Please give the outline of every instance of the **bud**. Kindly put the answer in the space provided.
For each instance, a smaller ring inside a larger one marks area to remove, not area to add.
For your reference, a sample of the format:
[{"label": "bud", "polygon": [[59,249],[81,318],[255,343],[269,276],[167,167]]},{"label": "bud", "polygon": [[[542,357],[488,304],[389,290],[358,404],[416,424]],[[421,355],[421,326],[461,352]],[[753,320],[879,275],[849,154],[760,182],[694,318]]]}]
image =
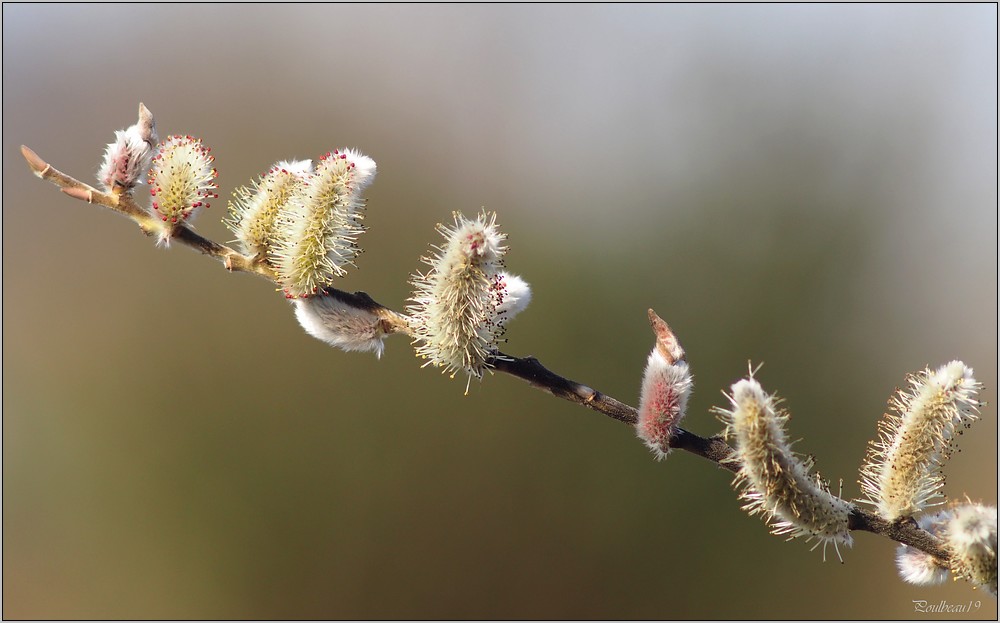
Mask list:
[{"label": "bud", "polygon": [[190,220],[203,208],[211,207],[207,199],[218,197],[216,180],[217,172],[213,165],[215,156],[210,155],[210,148],[204,146],[201,140],[188,136],[170,135],[159,147],[159,153],[154,157],[152,167],[149,172],[149,180],[153,214],[163,223],[159,240],[168,244],[174,227]]},{"label": "bud", "polygon": [[151,112],[141,103],[139,109],[139,118],[136,124],[115,132],[116,141],[107,145],[103,162],[98,173],[98,179],[108,191],[117,194],[131,191],[140,180],[140,176],[149,168],[157,138],[154,121]]},{"label": "bud", "polygon": [[890,401],[891,411],[885,415],[879,426],[880,438],[869,445],[869,452],[861,471],[861,484],[866,496],[865,502],[875,506],[882,517],[890,521],[917,513],[938,503],[945,478],[940,470],[955,448],[956,435],[978,418],[977,413],[980,405],[976,398],[980,386],[973,377],[973,371],[961,362],[954,361],[933,372],[927,370],[909,377],[910,390],[899,390]]},{"label": "bud", "polygon": [[234,193],[235,200],[229,203],[230,218],[224,222],[235,235],[244,253],[252,257],[266,258],[274,243],[276,223],[280,213],[285,210],[292,197],[303,189],[312,172],[312,164],[310,160],[291,162],[283,161],[277,163],[263,176],[251,184],[250,188],[240,187]]},{"label": "bud", "polygon": [[[902,579],[909,583],[917,585],[931,585],[943,583],[949,576],[949,568],[936,558],[918,549],[905,545],[900,545],[897,549],[896,558],[897,568]],[[951,511],[941,511],[936,513],[919,517],[916,521],[919,527],[937,537],[942,539],[945,528],[952,517]]]},{"label": "bud", "polygon": [[735,439],[735,453],[732,459],[742,465],[733,484],[742,489],[740,498],[747,502],[742,508],[752,514],[761,513],[770,524],[774,534],[792,538],[804,536],[824,546],[832,542],[839,553],[839,544],[851,545],[853,541],[847,524],[852,505],[830,493],[827,483],[815,474],[810,474],[811,461],[804,461],[792,451],[783,427],[789,416],[776,408],[776,399],[766,393],[752,376],[731,386],[730,409],[716,409],[726,426],[726,436]]},{"label": "bud", "polygon": [[354,260],[361,251],[356,239],[365,231],[362,222],[365,202],[361,197],[362,192],[374,178],[377,166],[372,159],[352,150],[340,151],[336,150],[321,157],[314,173],[303,188],[294,194],[287,203],[287,209],[279,215],[276,226],[276,239],[269,255],[288,298],[304,297],[318,292],[319,288],[331,284],[333,277],[346,274],[346,267],[354,265]]},{"label": "bud", "polygon": [[504,323],[525,307],[530,299],[530,288],[521,278],[502,272],[506,237],[496,224],[496,214],[483,212],[473,221],[456,212],[453,226],[438,224],[437,229],[447,241],[433,256],[420,258],[432,268],[425,274],[417,273],[409,280],[415,289],[406,311],[411,317],[417,356],[428,360],[426,365],[441,367],[453,377],[461,369],[471,378],[480,378],[489,365],[488,360],[497,350],[497,344],[504,332]]},{"label": "bud", "polygon": [[965,578],[997,597],[998,589],[997,538],[998,519],[996,507],[989,507],[971,503],[955,507],[945,530],[946,543],[953,553],[952,562],[952,569],[957,576]]},{"label": "bud", "polygon": [[305,331],[314,337],[346,351],[373,351],[380,359],[384,346],[383,340],[388,333],[386,325],[377,312],[379,306],[364,293],[347,294],[331,288],[322,290],[313,296],[294,300],[296,318]]},{"label": "bud", "polygon": [[693,387],[693,381],[683,350],[670,328],[651,308],[648,313],[657,341],[655,346],[649,355],[643,377],[636,430],[638,436],[654,453],[659,461],[670,453],[670,442],[676,433],[680,421],[685,415],[687,402]]}]

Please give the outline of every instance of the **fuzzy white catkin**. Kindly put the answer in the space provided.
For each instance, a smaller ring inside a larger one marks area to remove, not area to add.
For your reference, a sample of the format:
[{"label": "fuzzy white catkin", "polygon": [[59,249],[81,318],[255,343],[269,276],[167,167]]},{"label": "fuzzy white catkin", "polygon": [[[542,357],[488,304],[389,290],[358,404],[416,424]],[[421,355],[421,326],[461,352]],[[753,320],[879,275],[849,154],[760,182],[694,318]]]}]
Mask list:
[{"label": "fuzzy white catkin", "polygon": [[294,300],[296,318],[305,331],[314,337],[346,351],[357,351],[374,352],[379,359],[383,351],[386,333],[380,317],[370,309],[350,302],[336,295],[321,293],[318,295]]},{"label": "fuzzy white catkin", "polygon": [[502,301],[495,312],[507,322],[523,311],[530,303],[532,295],[529,284],[520,277],[506,272],[500,272],[500,286],[503,290]]},{"label": "fuzzy white catkin", "polygon": [[861,471],[863,492],[867,495],[864,502],[874,505],[882,517],[890,521],[915,514],[939,502],[944,481],[942,467],[953,451],[957,434],[977,419],[979,383],[974,379],[972,370],[959,361],[953,361],[932,372],[928,369],[907,378],[910,388],[899,390],[890,403],[891,409],[880,423],[880,437],[870,444],[868,455]]},{"label": "fuzzy white catkin", "polygon": [[769,522],[775,534],[819,540],[817,544],[851,545],[853,541],[849,531],[848,522],[851,507],[849,503],[831,494],[823,481],[809,472],[809,465],[792,452],[783,427],[788,418],[787,413],[777,411],[774,398],[766,393],[754,378],[739,380],[731,387],[731,408],[718,410],[727,427],[726,434],[735,441],[735,459],[742,464],[734,483],[742,489],[741,498],[746,501],[744,508],[751,514],[762,513]]},{"label": "fuzzy white catkin", "polygon": [[[897,568],[901,578],[908,583],[925,586],[939,584],[947,580],[950,574],[949,568],[943,565],[934,557],[920,550],[901,543],[897,548],[896,557]],[[937,537],[941,538],[945,528],[953,515],[948,510],[920,517],[916,520],[919,527]]]}]

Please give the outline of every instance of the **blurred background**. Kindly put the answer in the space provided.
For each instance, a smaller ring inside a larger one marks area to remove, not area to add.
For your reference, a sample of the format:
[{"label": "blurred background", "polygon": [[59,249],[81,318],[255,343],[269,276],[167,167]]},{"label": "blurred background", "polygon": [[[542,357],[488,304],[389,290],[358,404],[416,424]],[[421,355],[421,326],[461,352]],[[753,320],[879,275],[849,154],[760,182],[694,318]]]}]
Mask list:
[{"label": "blurred background", "polygon": [[[471,386],[420,367],[405,337],[390,339],[383,359],[331,349],[300,331],[287,302],[262,280],[235,274],[185,248],[157,249],[129,221],[65,197],[30,174],[17,149],[25,143],[59,169],[91,183],[112,132],[133,123],[140,100],[154,112],[160,132],[201,136],[216,154],[222,198],[194,224],[201,234],[226,242],[225,198],[278,159],[311,158],[335,147],[357,147],[377,160],[359,269],[339,283],[399,310],[410,292],[406,280],[452,211],[496,210],[509,239],[508,267],[534,285],[534,303],[509,326],[507,352],[538,357],[553,370],[634,404],[652,338],[645,312],[651,306],[678,331],[697,380],[686,427],[705,436],[721,429],[710,410],[753,360],[764,387],[786,398],[792,438],[849,497],[858,496],[857,471],[890,395],[908,373],[959,358],[975,369],[989,404],[948,467],[947,494],[997,503],[997,7],[986,5],[614,6],[3,5],[3,615],[7,618],[571,618],[996,618],[997,601],[963,583],[918,589],[895,576],[892,542],[860,532],[842,564],[801,542],[785,543],[740,510],[728,474],[687,453],[657,464],[628,427],[498,374]],[[976,606],[959,615],[915,614],[913,600]]]}]

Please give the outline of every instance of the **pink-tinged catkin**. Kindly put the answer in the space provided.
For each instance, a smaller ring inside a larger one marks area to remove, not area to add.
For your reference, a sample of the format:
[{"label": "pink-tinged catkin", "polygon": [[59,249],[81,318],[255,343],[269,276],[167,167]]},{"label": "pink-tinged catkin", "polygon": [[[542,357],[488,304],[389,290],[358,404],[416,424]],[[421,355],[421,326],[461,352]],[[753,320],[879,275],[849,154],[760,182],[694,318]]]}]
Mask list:
[{"label": "pink-tinged catkin", "polygon": [[107,191],[117,194],[131,191],[140,180],[141,176],[148,170],[154,153],[157,138],[154,121],[151,113],[144,105],[140,104],[138,122],[124,130],[115,131],[116,138],[115,142],[108,144],[97,177]]},{"label": "pink-tinged catkin", "polygon": [[996,597],[998,593],[998,566],[997,562],[998,526],[997,508],[971,503],[959,505],[951,509],[951,517],[944,531],[945,539],[948,548],[952,553],[952,570],[957,577],[962,577]]},{"label": "pink-tinged catkin", "polygon": [[150,187],[152,213],[162,225],[159,234],[160,242],[168,243],[175,227],[190,221],[199,212],[210,207],[209,199],[218,198],[216,181],[217,171],[214,166],[214,157],[200,139],[189,136],[170,135],[159,147],[159,153],[154,157],[148,180]]},{"label": "pink-tinged catkin", "polygon": [[464,371],[469,378],[480,378],[489,366],[489,358],[497,352],[497,345],[505,330],[505,323],[524,308],[530,300],[530,288],[522,278],[503,272],[503,257],[507,249],[504,243],[506,237],[496,225],[496,214],[483,212],[474,221],[454,212],[454,225],[438,225],[437,229],[446,240],[444,247],[434,247],[436,253],[421,259],[431,267],[427,273],[416,273],[409,279],[415,290],[406,309],[411,318],[416,354],[454,377],[457,372]]},{"label": "pink-tinged catkin", "polygon": [[273,165],[269,171],[248,187],[241,187],[234,191],[234,198],[229,205],[229,218],[224,222],[234,234],[241,251],[247,255],[267,259],[275,242],[277,222],[281,213],[287,210],[291,199],[304,190],[312,173],[312,162],[307,160],[294,162],[283,161]]},{"label": "pink-tinged catkin", "polygon": [[331,285],[334,277],[344,275],[361,251],[358,239],[365,229],[362,223],[366,203],[361,194],[374,178],[376,167],[374,160],[351,149],[333,151],[321,157],[313,174],[309,176],[303,187],[293,194],[277,218],[274,243],[269,250],[269,261],[274,266],[287,298],[292,299],[310,296],[317,293],[320,288]]},{"label": "pink-tinged catkin", "polygon": [[849,503],[830,493],[828,485],[816,474],[810,474],[811,462],[802,459],[792,451],[784,429],[789,414],[777,409],[775,398],[765,392],[753,377],[737,381],[731,388],[729,409],[716,409],[726,426],[726,437],[735,440],[735,453],[731,460],[738,462],[740,467],[734,482],[746,504],[742,507],[752,515],[760,512],[770,524],[774,534],[818,540],[816,546],[833,543],[839,554],[839,544],[851,545],[853,541],[849,531],[848,520],[852,508]]},{"label": "pink-tinged catkin", "polygon": [[693,385],[692,377],[683,350],[670,328],[653,310],[649,310],[649,317],[658,341],[648,357],[643,377],[636,431],[638,436],[653,452],[658,460],[665,458],[670,451],[670,444],[685,413],[687,404]]},{"label": "pink-tinged catkin", "polygon": [[890,521],[915,514],[929,507],[941,503],[944,480],[942,467],[954,450],[957,435],[978,418],[979,403],[976,396],[981,385],[973,378],[973,371],[961,362],[954,361],[933,371],[927,370],[908,377],[910,388],[899,390],[890,401],[890,410],[879,424],[879,438],[871,443],[866,461],[861,470],[861,484],[866,497],[863,501],[876,507],[880,516]]}]

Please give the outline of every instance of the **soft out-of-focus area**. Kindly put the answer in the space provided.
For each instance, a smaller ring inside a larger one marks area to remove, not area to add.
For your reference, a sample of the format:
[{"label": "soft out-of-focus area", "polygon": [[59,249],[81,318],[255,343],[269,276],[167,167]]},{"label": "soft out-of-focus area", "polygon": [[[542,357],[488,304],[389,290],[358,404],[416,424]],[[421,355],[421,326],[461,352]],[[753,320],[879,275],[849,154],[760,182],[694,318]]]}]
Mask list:
[{"label": "soft out-of-focus area", "polygon": [[201,234],[226,242],[225,197],[279,159],[314,157],[336,147],[357,147],[377,160],[359,269],[340,283],[400,310],[409,294],[406,280],[453,211],[496,210],[509,239],[508,268],[534,285],[534,303],[509,326],[507,352],[536,356],[552,369],[635,405],[645,358],[653,343],[645,309],[653,307],[679,334],[697,380],[686,427],[706,437],[722,428],[709,410],[752,361],[765,388],[784,397],[796,446],[850,497],[859,495],[857,470],[890,394],[907,373],[960,358],[977,371],[988,405],[948,467],[947,494],[997,503],[997,10],[996,5],[838,6],[613,6],[3,5],[3,615],[7,618],[570,618],[913,618],[916,602],[980,605],[970,612],[933,616],[994,619],[997,601],[961,582],[927,589],[904,585],[895,574],[892,542],[861,533],[843,560],[769,535],[761,521],[742,514],[726,473],[681,452],[658,465],[626,426],[497,374],[471,386],[420,367],[405,337],[391,339],[382,360],[332,349],[301,332],[286,301],[265,281],[227,271],[185,248],[158,249],[126,220],[66,197],[31,176],[17,149],[25,143],[63,171],[92,183],[103,148],[145,102],[161,133],[190,133],[214,148],[223,197],[194,223]]}]

